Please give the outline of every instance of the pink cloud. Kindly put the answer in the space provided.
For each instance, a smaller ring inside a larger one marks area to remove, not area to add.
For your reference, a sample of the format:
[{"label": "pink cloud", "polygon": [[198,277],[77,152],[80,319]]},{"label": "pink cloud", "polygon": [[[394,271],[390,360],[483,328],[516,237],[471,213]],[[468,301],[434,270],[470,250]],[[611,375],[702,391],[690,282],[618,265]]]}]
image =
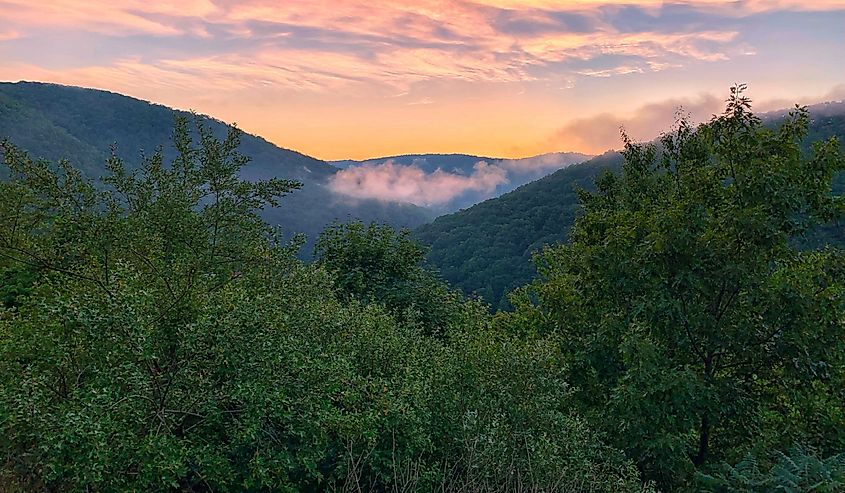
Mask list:
[{"label": "pink cloud", "polygon": [[[273,0],[182,0],[178,2],[160,2],[141,0],[51,0],[47,2],[34,2],[27,0],[6,0],[0,5],[3,21],[35,25],[47,25],[83,28],[125,34],[144,32],[152,34],[174,34],[181,30],[171,25],[151,20],[151,16],[164,16],[177,19],[199,19],[207,22],[233,24],[256,21],[301,25],[367,34],[400,35],[449,42],[450,38],[441,36],[443,26],[462,28],[474,26],[473,38],[500,37],[489,20],[493,9],[506,9],[539,20],[547,11],[566,11],[584,13],[607,7],[632,6],[648,9],[661,7],[665,2],[661,0],[575,0],[564,2],[557,0],[384,0],[377,5],[361,0],[288,0],[283,3]],[[741,2],[725,2],[721,0],[690,0],[684,4],[694,8],[739,16],[777,10],[819,11],[845,7],[845,0],[749,0]]]},{"label": "pink cloud", "polygon": [[[671,127],[679,113],[688,117],[693,123],[701,123],[722,112],[725,105],[724,98],[706,94],[693,98],[671,99],[645,105],[628,114],[623,115],[604,113],[571,121],[559,130],[549,139],[551,145],[590,152],[601,152],[621,146],[620,130],[623,129],[632,139],[642,141],[651,140]],[[822,102],[845,101],[845,84],[840,84],[821,95],[797,97],[790,99],[766,99],[753,102],[754,111],[760,113],[793,108],[796,103],[810,105]]]},{"label": "pink cloud", "polygon": [[12,30],[7,30],[3,31],[0,31],[0,42],[7,41],[19,38],[20,34],[16,31]]},{"label": "pink cloud", "polygon": [[0,3],[0,17],[8,24],[14,23],[23,26],[42,26],[81,29],[108,34],[123,35],[130,35],[142,33],[156,35],[173,35],[190,31],[162,21],[152,20],[151,16],[161,16],[185,19],[208,17],[219,10],[211,0],[188,0],[177,2],[162,2],[139,0],[108,1],[98,0],[81,2],[73,0],[53,0],[42,2],[33,2],[26,0],[6,0]]},{"label": "pink cloud", "polygon": [[620,66],[609,69],[599,70],[590,69],[580,70],[577,74],[592,77],[610,77],[616,75],[624,75],[638,73],[643,73],[643,68],[634,66]]},{"label": "pink cloud", "polygon": [[[684,4],[693,7],[735,12],[739,15],[777,10],[801,10],[820,11],[838,8],[845,6],[845,0],[746,0],[742,2],[727,2],[723,0],[689,0]],[[544,10],[566,10],[587,9],[610,6],[628,6],[633,5],[646,8],[657,8],[666,4],[665,0],[569,0],[565,2],[558,0],[474,0],[475,3],[501,8],[514,9],[534,8]]]},{"label": "pink cloud", "polygon": [[[732,31],[706,31],[690,33],[660,33],[652,32],[620,33],[600,31],[587,33],[562,33],[533,38],[522,43],[522,47],[529,54],[545,61],[561,61],[573,58],[587,61],[602,55],[620,55],[638,57],[649,59],[659,59],[674,55],[693,60],[710,61],[717,61],[729,58],[729,49],[737,50],[731,44],[739,33]],[[603,72],[611,76],[613,72],[625,74],[625,65]],[[715,43],[718,47],[706,49],[702,43]],[[645,67],[655,69],[655,65]]]},{"label": "pink cloud", "polygon": [[[713,31],[668,34],[652,32],[621,33],[597,20],[593,32],[547,32],[511,34],[500,30],[495,22],[503,7],[532,22],[552,22],[552,17],[543,9],[568,10],[590,17],[589,8],[618,2],[555,2],[535,1],[385,0],[376,6],[361,0],[289,0],[283,5],[271,0],[155,2],[140,0],[106,1],[53,0],[48,2],[8,0],[0,3],[0,15],[6,24],[26,30],[41,27],[54,27],[124,36],[141,33],[157,36],[210,36],[211,26],[244,40],[258,39],[254,25],[307,28],[341,37],[356,37],[359,49],[347,50],[285,46],[265,38],[236,53],[223,51],[214,55],[170,54],[165,58],[143,57],[149,72],[175,79],[195,76],[241,87],[251,79],[296,89],[333,90],[340,86],[364,82],[406,91],[415,82],[437,80],[504,82],[523,82],[541,79],[535,69],[566,60],[591,60],[600,56],[615,55],[647,58],[647,62],[634,66],[623,61],[616,67],[582,71],[587,75],[608,76],[626,73],[654,71],[679,65],[678,59],[716,61],[731,57],[736,33]],[[140,58],[123,58],[81,69],[77,72],[120,77],[129,64],[140,65]],[[274,35],[285,37],[284,31]]]},{"label": "pink cloud", "polygon": [[[364,57],[357,53],[271,47],[259,47],[252,51],[195,57],[175,57],[147,60],[128,58],[113,60],[106,64],[85,66],[59,72],[45,80],[101,87],[108,80],[133,81],[141,87],[160,82],[167,86],[206,86],[214,81],[216,90],[239,90],[260,84],[277,86],[288,89],[321,91],[353,86],[372,86],[407,93],[412,84],[423,81],[442,80],[503,83],[535,81],[538,77],[529,73],[530,67],[574,58],[585,60],[608,54],[637,56],[652,59],[641,66],[622,65],[604,70],[581,70],[580,75],[606,77],[623,74],[657,71],[678,65],[660,61],[661,57],[674,54],[690,58],[710,61],[728,58],[724,53],[702,51],[694,46],[697,39],[729,43],[734,33],[708,33],[697,35],[664,35],[641,33],[635,36],[622,36],[589,34],[528,40],[517,48],[511,41],[508,53],[505,48],[449,50],[432,47],[411,48],[383,46],[380,51]],[[21,65],[30,67],[25,76],[33,79],[32,73],[46,74],[51,71],[32,65]],[[5,78],[17,78],[9,65],[0,74]]]},{"label": "pink cloud", "polygon": [[466,176],[447,172],[439,169],[432,173],[427,173],[415,165],[405,166],[390,161],[380,164],[368,164],[343,170],[335,174],[329,186],[335,191],[354,198],[363,198],[407,202],[422,206],[435,206],[445,204],[467,192],[492,193],[497,186],[507,182],[507,172],[502,168],[482,161],[475,164],[472,174]]},{"label": "pink cloud", "polygon": [[820,99],[820,100],[824,102],[831,101],[845,101],[845,84],[839,84],[833,88]]},{"label": "pink cloud", "polygon": [[[128,91],[133,94],[143,92],[152,85],[180,90],[195,91],[198,86],[217,93],[231,93],[260,86],[275,86],[281,89],[314,91],[379,88],[388,91],[400,90],[407,93],[409,86],[420,81],[440,79],[478,82],[482,81],[513,82],[529,79],[516,65],[496,63],[493,56],[459,52],[451,55],[436,49],[421,49],[389,50],[366,59],[351,53],[299,49],[264,48],[254,52],[230,53],[201,57],[173,58],[143,61],[139,58],[118,59],[103,65],[93,65],[56,71],[29,64],[8,64],[0,67],[0,78],[11,80],[26,78]],[[417,104],[434,102],[429,98],[417,99]]]},{"label": "pink cloud", "polygon": [[551,153],[528,158],[496,161],[490,162],[480,161],[475,164],[470,176],[445,171],[441,169],[428,173],[419,166],[416,161],[410,165],[400,165],[391,160],[381,163],[369,163],[341,170],[333,178],[329,186],[335,191],[351,197],[407,202],[422,206],[436,206],[446,204],[468,192],[473,192],[491,196],[498,186],[509,182],[509,173],[513,176],[541,173],[565,167],[583,161],[589,157],[563,153]]},{"label": "pink cloud", "polygon": [[670,128],[678,112],[689,116],[693,122],[702,122],[707,120],[713,115],[721,112],[724,106],[723,99],[710,95],[702,95],[696,98],[686,99],[673,99],[642,106],[631,114],[623,116],[607,113],[572,121],[555,133],[551,140],[554,144],[574,149],[581,149],[590,152],[601,152],[608,149],[619,148],[621,143],[620,129],[623,128],[630,137],[636,140],[650,140]]}]

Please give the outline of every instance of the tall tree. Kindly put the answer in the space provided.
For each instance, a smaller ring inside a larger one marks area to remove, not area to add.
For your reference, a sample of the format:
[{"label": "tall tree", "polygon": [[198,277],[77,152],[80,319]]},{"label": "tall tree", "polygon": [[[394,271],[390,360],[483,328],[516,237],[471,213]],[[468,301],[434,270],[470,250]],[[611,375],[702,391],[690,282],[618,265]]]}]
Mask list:
[{"label": "tall tree", "polygon": [[317,263],[331,272],[336,280],[336,290],[342,299],[383,305],[404,324],[418,325],[427,334],[445,334],[451,326],[461,321],[465,313],[462,306],[464,301],[460,293],[452,289],[433,272],[422,266],[425,250],[413,240],[408,230],[396,231],[388,225],[368,224],[355,222],[348,224],[334,224],[323,232],[316,243],[315,252]]},{"label": "tall tree", "polygon": [[598,180],[596,193],[580,193],[584,211],[572,231],[570,244],[546,248],[536,259],[541,278],[515,299],[521,320],[532,320],[540,329],[559,333],[583,410],[651,477],[668,487],[688,481],[693,471],[719,460],[736,461],[753,446],[787,447],[798,438],[842,450],[845,440],[842,430],[845,293],[845,264],[840,250],[798,251],[792,242],[814,227],[843,215],[843,199],[830,193],[834,174],[845,169],[845,161],[835,140],[816,143],[810,156],[801,151],[809,120],[805,108],[797,108],[777,130],[767,130],[752,112],[742,86],[733,88],[724,114],[697,128],[681,120],[676,131],[664,135],[659,146],[636,144],[625,138],[625,162],[621,176],[607,173]]}]

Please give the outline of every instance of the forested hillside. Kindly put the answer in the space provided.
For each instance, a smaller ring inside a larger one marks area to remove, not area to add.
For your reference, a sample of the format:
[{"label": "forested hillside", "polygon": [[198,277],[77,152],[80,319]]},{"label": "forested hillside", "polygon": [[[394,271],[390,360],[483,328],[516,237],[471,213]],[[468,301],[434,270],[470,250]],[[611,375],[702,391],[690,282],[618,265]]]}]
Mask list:
[{"label": "forested hillside", "polygon": [[431,246],[427,259],[453,285],[469,293],[476,293],[495,306],[506,306],[505,294],[528,281],[535,275],[530,255],[544,245],[565,240],[579,209],[577,187],[590,188],[595,177],[603,170],[618,170],[622,160],[620,153],[612,152],[583,163],[570,166],[495,199],[491,199],[459,212],[437,218],[434,222],[420,227],[414,232],[419,241]]},{"label": "forested hillside", "polygon": [[[159,145],[167,162],[177,154],[171,138],[175,117],[189,114],[109,92],[41,83],[0,83],[0,139],[6,138],[35,157],[51,160],[67,159],[93,179],[106,174],[105,164],[112,147],[130,170],[140,167],[143,152],[151,156]],[[311,244],[323,228],[335,220],[357,219],[387,223],[399,227],[413,227],[431,219],[432,214],[413,205],[371,200],[352,199],[339,196],[326,188],[326,181],[338,170],[327,163],[290,150],[280,148],[256,136],[245,134],[241,140],[241,152],[252,160],[241,172],[241,178],[255,180],[279,177],[300,181],[303,186],[286,200],[284,207],[266,209],[262,215],[269,223],[281,226],[286,233],[306,233]],[[218,139],[227,133],[227,124],[204,116],[197,116],[203,125]]]},{"label": "forested hillside", "polygon": [[[431,248],[427,258],[431,265],[439,270],[450,283],[468,293],[476,293],[495,307],[504,308],[509,306],[506,296],[509,291],[530,281],[536,273],[530,257],[545,245],[567,241],[570,229],[580,209],[577,188],[591,189],[593,181],[606,170],[618,172],[623,160],[619,152],[610,152],[579,165],[568,167],[498,198],[489,200],[453,214],[439,217],[433,222],[419,227],[415,232],[416,237]],[[845,139],[845,103],[828,103],[810,107],[811,122],[803,147],[808,150],[809,144],[835,136]],[[815,245],[844,240],[842,228],[834,224],[812,231],[803,242]],[[787,111],[762,114],[762,122],[769,127],[779,124]],[[835,188],[840,191],[845,180],[839,178]]]},{"label": "forested hillside", "polygon": [[[806,148],[809,114],[799,108],[772,130],[751,113],[749,102],[736,87],[723,116],[696,128],[683,122],[657,146],[626,141],[621,164],[610,154],[600,164],[619,173],[603,175],[578,197],[580,210],[567,243],[547,247],[534,259],[539,277],[515,291],[513,311],[490,314],[487,306],[453,289],[423,264],[424,249],[406,232],[357,222],[333,225],[318,238],[314,262],[304,262],[257,212],[286,202],[298,183],[280,178],[245,182],[238,131],[195,139],[188,119],[177,119],[173,139],[178,151],[171,161],[154,152],[134,174],[120,157],[108,159],[104,188],[70,164],[38,160],[6,141],[0,147],[7,178],[0,181],[0,491],[292,492],[297,491],[390,492],[797,493],[845,491],[845,256],[842,247],[800,248],[794,240],[845,216],[842,194],[832,193],[834,176],[845,171],[845,152],[833,138]],[[591,167],[566,169],[586,185]]]}]

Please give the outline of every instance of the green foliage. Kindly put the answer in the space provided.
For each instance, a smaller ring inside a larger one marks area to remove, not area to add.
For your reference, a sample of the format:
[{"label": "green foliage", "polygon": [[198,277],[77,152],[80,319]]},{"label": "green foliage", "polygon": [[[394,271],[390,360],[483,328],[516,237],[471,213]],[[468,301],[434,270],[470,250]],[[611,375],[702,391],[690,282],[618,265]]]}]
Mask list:
[{"label": "green foliage", "polygon": [[843,450],[843,356],[842,320],[845,314],[845,258],[839,250],[799,251],[790,240],[842,215],[842,198],[831,194],[833,177],[845,167],[839,144],[834,140],[816,143],[808,157],[801,146],[809,124],[807,110],[799,108],[775,130],[766,129],[750,111],[749,100],[735,87],[725,114],[696,129],[681,121],[676,131],[664,136],[660,147],[626,142],[622,175],[605,174],[596,181],[597,192],[580,192],[585,214],[576,221],[569,244],[546,248],[536,259],[541,278],[514,300],[522,311],[513,318],[537,324],[535,332],[558,334],[579,408],[594,426],[606,432],[612,443],[637,461],[644,474],[669,490],[688,483],[695,471],[721,461],[737,460],[754,446],[776,450],[800,440],[834,450]]},{"label": "green foliage", "polygon": [[421,266],[425,252],[419,245],[412,240],[408,229],[397,232],[390,226],[353,222],[349,224],[335,224],[324,231],[317,241],[315,255],[317,263],[331,272],[336,280],[336,290],[342,299],[381,304],[397,317],[398,323],[419,326],[427,334],[444,334],[459,321],[463,302],[462,296],[450,288],[433,273]]},{"label": "green foliage", "polygon": [[723,493],[773,493],[777,492],[792,493],[814,492],[819,493],[834,493],[845,490],[845,453],[822,459],[810,450],[800,446],[792,448],[788,454],[780,452],[773,454],[772,460],[766,460],[762,463],[752,455],[747,456],[735,466],[723,465],[723,471],[712,475],[702,475],[698,478],[702,488],[708,491]]},{"label": "green foliage", "polygon": [[[55,165],[32,158],[9,142],[0,145],[8,180],[0,182],[0,489],[14,491],[541,491],[654,492],[653,481],[665,491],[841,491],[845,472],[845,253],[835,247],[812,248],[842,216],[844,204],[836,179],[845,167],[841,147],[833,140],[818,142],[808,152],[805,135],[813,128],[803,107],[776,126],[758,119],[740,90],[734,90],[726,113],[695,129],[681,121],[659,146],[626,142],[621,174],[603,173],[589,190],[572,191],[558,206],[544,210],[547,197],[537,193],[536,213],[518,234],[547,229],[557,239],[577,215],[570,243],[546,248],[535,258],[540,279],[515,291],[509,299],[515,309],[492,316],[486,305],[465,299],[424,266],[425,251],[408,232],[362,222],[332,225],[317,241],[317,261],[307,265],[296,257],[302,237],[290,242],[262,220],[262,210],[284,210],[300,181],[245,179],[241,135],[235,128],[223,135],[199,119],[195,128],[178,119],[171,154],[163,149],[129,165],[118,153],[106,159],[105,177],[101,184],[64,160]],[[572,167],[526,189],[558,194],[575,177],[587,187],[597,168]],[[486,204],[483,226],[506,227],[510,212]],[[489,285],[492,294],[527,273],[514,273]],[[504,199],[517,214],[526,206],[519,192]],[[492,251],[479,252],[475,264],[486,268]],[[620,169],[615,157],[607,156],[606,169]]]},{"label": "green foliage", "polygon": [[11,267],[0,269],[0,305],[8,309],[16,307],[24,301],[21,299],[30,294],[33,285],[37,277],[37,273],[32,268],[24,267]]},{"label": "green foliage", "polygon": [[410,238],[409,231],[405,230],[398,233],[388,226],[381,226],[374,224],[366,226],[358,221],[347,225],[335,224],[325,230],[318,240],[315,252],[316,260],[336,275],[339,290],[346,296],[360,299],[366,302],[377,301],[391,295],[390,291],[402,288],[401,284],[411,282],[422,274],[420,263],[424,256],[424,250]]},{"label": "green foliage", "polygon": [[[34,161],[8,143],[2,147],[11,180],[0,183],[0,251],[5,272],[33,274],[11,309],[0,309],[0,486],[11,491],[564,491],[626,492],[645,491],[631,462],[601,442],[585,421],[572,413],[563,364],[554,340],[520,338],[500,331],[476,304],[459,302],[443,286],[414,298],[449,307],[450,329],[439,337],[427,337],[424,323],[397,323],[395,289],[429,289],[416,283],[421,252],[404,234],[396,235],[386,228],[336,227],[325,235],[322,264],[303,264],[256,213],[297,187],[297,182],[279,180],[244,182],[238,175],[247,160],[237,152],[239,133],[233,130],[220,141],[200,125],[196,144],[182,121],[173,136],[179,153],[168,166],[159,152],[147,158],[138,170],[128,169],[117,156],[110,159],[106,188],[96,186],[70,165]],[[339,266],[358,266],[363,260],[374,262],[368,271],[347,277]]]}]

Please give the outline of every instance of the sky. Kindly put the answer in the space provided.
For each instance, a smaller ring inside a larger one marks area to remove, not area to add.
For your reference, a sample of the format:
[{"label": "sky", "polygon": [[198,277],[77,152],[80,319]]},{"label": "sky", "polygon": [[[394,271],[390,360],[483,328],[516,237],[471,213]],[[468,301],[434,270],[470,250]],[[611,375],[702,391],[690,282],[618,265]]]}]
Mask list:
[{"label": "sky", "polygon": [[845,98],[845,0],[690,0],[679,4],[647,0],[465,0],[188,0],[168,2],[145,0],[0,0],[0,81],[36,80],[104,89],[182,109],[191,109],[227,121],[280,145],[323,159],[361,159],[400,154],[461,152],[483,156],[517,158],[555,151],[601,152],[620,145],[620,124],[635,138],[648,139],[669,126],[679,106],[700,121],[721,110],[730,85],[747,82],[759,110]]}]

